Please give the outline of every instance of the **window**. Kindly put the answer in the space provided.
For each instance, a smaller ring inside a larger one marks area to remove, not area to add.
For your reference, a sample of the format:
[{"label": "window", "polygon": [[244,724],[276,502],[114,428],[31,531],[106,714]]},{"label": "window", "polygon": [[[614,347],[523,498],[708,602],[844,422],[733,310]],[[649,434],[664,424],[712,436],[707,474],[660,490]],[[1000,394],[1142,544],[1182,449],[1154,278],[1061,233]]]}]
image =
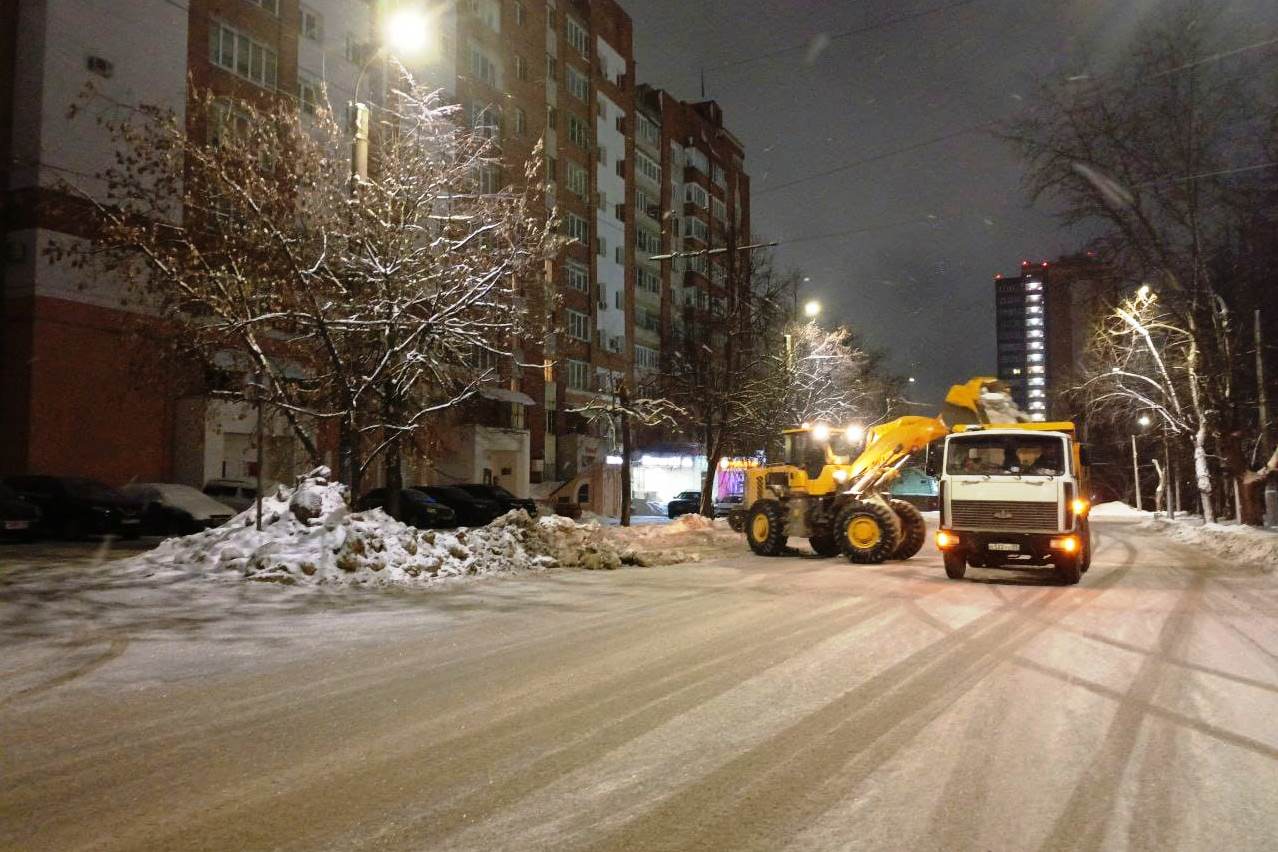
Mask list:
[{"label": "window", "polygon": [[636,344],[635,349],[635,365],[640,369],[654,371],[659,368],[659,351],[645,346]]},{"label": "window", "polygon": [[1043,327],[1043,317],[1031,317],[1026,320],[1027,326],[1032,327]]},{"label": "window", "polygon": [[708,275],[708,262],[706,254],[698,254],[693,256],[685,258],[686,270],[694,272],[704,275]]},{"label": "window", "polygon": [[589,315],[569,309],[567,312],[567,328],[569,336],[576,339],[589,342],[590,338]]},{"label": "window", "polygon": [[588,176],[587,171],[569,160],[566,164],[566,181],[569,191],[581,198],[585,198],[588,192]]},{"label": "window", "polygon": [[527,124],[526,113],[520,108],[516,107],[514,110],[514,130],[516,135],[523,136],[527,133]]},{"label": "window", "polygon": [[588,128],[585,122],[575,115],[570,113],[568,116],[568,136],[571,141],[583,149],[588,149],[589,145],[589,139]]},{"label": "window", "polygon": [[347,61],[356,65],[362,65],[367,57],[367,48],[366,44],[351,33],[347,33],[345,42],[344,55]]},{"label": "window", "polygon": [[624,221],[626,218],[626,209],[624,204],[620,203],[615,205],[614,212],[614,217],[619,220]]},{"label": "window", "polygon": [[708,242],[708,227],[705,222],[695,217],[689,216],[685,220],[684,236],[702,241],[703,242]]},{"label": "window", "polygon": [[718,223],[722,223],[727,219],[726,210],[726,206],[723,201],[717,198],[712,198],[712,207],[714,220]]},{"label": "window", "polygon": [[260,7],[271,14],[278,16],[278,0],[247,0],[251,3]]},{"label": "window", "polygon": [[497,63],[478,46],[473,44],[470,47],[470,64],[472,76],[489,84],[494,87],[499,87],[499,73]]},{"label": "window", "polygon": [[523,27],[526,23],[526,13],[525,8],[522,2],[516,2],[514,5],[515,21],[518,26]]},{"label": "window", "polygon": [[713,183],[721,188],[726,189],[726,178],[723,168],[717,164],[711,164],[711,178]]},{"label": "window", "polygon": [[660,186],[661,178],[661,168],[659,164],[650,157],[639,151],[636,151],[636,170],[637,174]]},{"label": "window", "polygon": [[660,213],[658,199],[649,195],[645,190],[636,190],[635,196],[636,202],[636,209],[641,213],[655,219],[659,219]]},{"label": "window", "polygon": [[274,88],[277,84],[277,55],[275,51],[222,23],[215,21],[210,24],[210,60],[213,64],[266,88]]},{"label": "window", "polygon": [[655,272],[643,267],[638,267],[637,284],[640,291],[656,295],[660,295],[661,289],[661,277]]},{"label": "window", "polygon": [[[614,260],[616,264],[620,265],[624,264],[624,249],[621,245],[614,248]],[[619,303],[617,307],[620,307]]]},{"label": "window", "polygon": [[567,231],[570,238],[578,241],[583,245],[589,245],[589,231],[588,224],[585,219],[572,213],[568,213],[566,221]]},{"label": "window", "polygon": [[641,227],[636,229],[636,244],[639,250],[651,255],[660,253],[661,249],[661,242],[659,234],[646,228]]},{"label": "window", "polygon": [[1036,376],[1028,380],[1028,385],[1031,387],[1043,387],[1045,384],[1045,378],[1041,376]]},{"label": "window", "polygon": [[598,256],[606,257],[607,253],[607,239],[601,236],[597,238],[596,247]]},{"label": "window", "polygon": [[1029,281],[1024,285],[1026,292],[1036,292],[1042,290],[1042,283],[1037,281]]},{"label": "window", "polygon": [[690,147],[686,149],[686,162],[687,166],[698,170],[705,174],[709,174],[709,164],[707,155],[702,151],[696,148]]},{"label": "window", "polygon": [[493,32],[500,32],[500,25],[501,13],[499,0],[470,0],[471,12]]},{"label": "window", "polygon": [[607,195],[605,191],[600,190],[596,192],[597,198],[597,209],[602,212],[607,210]]},{"label": "window", "polygon": [[568,43],[584,57],[589,58],[590,54],[589,45],[589,36],[585,27],[570,16],[566,18],[565,28]]},{"label": "window", "polygon": [[558,127],[558,111],[553,107],[547,107],[547,123],[549,131],[556,131]]},{"label": "window", "polygon": [[1041,375],[1045,373],[1045,367],[1041,365],[1035,365],[1028,368],[1028,372],[1032,375]]},{"label": "window", "polygon": [[639,140],[655,148],[659,147],[661,135],[660,127],[648,117],[640,113],[637,117],[636,135]]},{"label": "window", "polygon": [[321,104],[323,87],[319,78],[305,71],[299,69],[298,76],[298,84],[299,90],[298,95],[300,108],[305,114],[312,115],[316,114]]},{"label": "window", "polygon": [[552,157],[547,157],[546,162],[546,175],[548,181],[555,181],[557,178],[557,160]]},{"label": "window", "polygon": [[306,6],[301,6],[301,33],[303,37],[318,42],[323,40],[323,17],[313,10]]},{"label": "window", "polygon": [[608,158],[607,147],[600,145],[597,150],[597,163],[606,167],[608,163]]},{"label": "window", "polygon": [[490,195],[499,192],[501,188],[501,171],[500,167],[492,165],[482,166],[479,171],[479,190],[481,194],[486,194]]},{"label": "window", "polygon": [[515,65],[516,77],[522,81],[527,81],[529,77],[527,65],[527,61],[521,55],[516,55],[515,60]]},{"label": "window", "polygon": [[660,333],[660,315],[650,310],[642,308],[638,310],[636,318],[636,323],[641,330]]},{"label": "window", "polygon": [[556,60],[554,56],[547,54],[546,58],[547,60],[547,80],[553,81],[557,79],[557,69]]},{"label": "window", "polygon": [[571,359],[567,361],[567,386],[572,389],[579,390],[588,390],[590,386],[590,371],[588,363],[581,361]]},{"label": "window", "polygon": [[[614,307],[618,310],[623,310],[623,295],[621,290],[617,290],[614,294]],[[617,262],[621,262],[620,257]]]},{"label": "window", "polygon": [[587,292],[589,288],[589,273],[587,267],[574,261],[567,261],[565,265],[565,273],[568,286],[575,290],[582,292]]},{"label": "window", "polygon": [[601,283],[598,287],[598,307],[601,312],[606,310],[608,307],[607,293],[608,291],[606,285]]},{"label": "window", "polygon": [[496,138],[500,131],[500,119],[497,109],[493,106],[474,104],[471,111],[471,124],[477,135],[486,138]]},{"label": "window", "polygon": [[705,188],[696,183],[688,183],[685,188],[685,201],[696,204],[700,208],[705,209],[709,207],[709,195]]},{"label": "window", "polygon": [[569,93],[574,97],[584,102],[588,99],[589,93],[589,82],[588,77],[580,72],[574,67],[570,65],[566,65],[566,83]]},{"label": "window", "polygon": [[[976,435],[952,438],[946,453],[946,469],[949,474],[978,474],[992,476],[1032,475],[1057,476],[1064,474],[1067,455],[1062,439],[1032,433],[1014,436]],[[1030,391],[1030,397],[1042,396],[1042,391]]]}]

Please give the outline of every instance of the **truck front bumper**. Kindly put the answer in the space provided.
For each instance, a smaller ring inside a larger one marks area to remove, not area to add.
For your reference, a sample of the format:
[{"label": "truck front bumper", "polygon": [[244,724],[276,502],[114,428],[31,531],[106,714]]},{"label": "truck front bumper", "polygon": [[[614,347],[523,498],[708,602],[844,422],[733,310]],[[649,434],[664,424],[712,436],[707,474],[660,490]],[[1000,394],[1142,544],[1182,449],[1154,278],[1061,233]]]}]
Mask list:
[{"label": "truck front bumper", "polygon": [[936,542],[939,549],[950,552],[962,553],[969,562],[1003,562],[1027,564],[1045,564],[1058,558],[1079,552],[1083,541],[1077,532],[1007,532],[952,530],[943,529],[937,532]]}]

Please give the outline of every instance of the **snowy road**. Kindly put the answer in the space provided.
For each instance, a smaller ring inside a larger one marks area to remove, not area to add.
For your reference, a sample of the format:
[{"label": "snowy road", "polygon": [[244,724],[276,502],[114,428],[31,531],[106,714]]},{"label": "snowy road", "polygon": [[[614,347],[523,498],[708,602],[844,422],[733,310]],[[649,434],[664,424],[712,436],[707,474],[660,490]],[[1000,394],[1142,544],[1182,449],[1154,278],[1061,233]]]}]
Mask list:
[{"label": "snowy road", "polygon": [[811,558],[762,559],[743,555],[709,564],[494,580],[428,593],[354,593],[316,598],[253,586],[208,600],[183,589],[117,589],[88,606],[74,596],[27,590],[0,610],[0,849],[234,849],[1262,849],[1278,835],[1278,574],[1212,560],[1123,524],[1104,523],[1095,565],[1078,588],[1045,586],[1032,575],[974,570],[966,582],[947,581],[932,548],[910,562],[870,568]]}]

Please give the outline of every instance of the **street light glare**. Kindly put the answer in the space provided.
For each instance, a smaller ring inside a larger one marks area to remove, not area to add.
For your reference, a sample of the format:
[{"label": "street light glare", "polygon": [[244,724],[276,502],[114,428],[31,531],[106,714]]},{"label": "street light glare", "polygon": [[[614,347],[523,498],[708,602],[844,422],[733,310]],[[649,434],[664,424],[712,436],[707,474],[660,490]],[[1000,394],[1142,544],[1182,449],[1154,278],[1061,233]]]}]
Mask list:
[{"label": "street light glare", "polygon": [[1149,416],[1143,414],[1138,421],[1139,425],[1143,427],[1148,427],[1152,422]]},{"label": "street light glare", "polygon": [[814,300],[809,300],[804,306],[804,314],[809,318],[814,318],[821,313],[822,307],[818,301]]},{"label": "street light glare", "polygon": [[421,53],[426,47],[429,26],[426,15],[417,9],[403,8],[391,14],[386,23],[384,30],[385,43],[394,55],[401,57],[411,56]]}]

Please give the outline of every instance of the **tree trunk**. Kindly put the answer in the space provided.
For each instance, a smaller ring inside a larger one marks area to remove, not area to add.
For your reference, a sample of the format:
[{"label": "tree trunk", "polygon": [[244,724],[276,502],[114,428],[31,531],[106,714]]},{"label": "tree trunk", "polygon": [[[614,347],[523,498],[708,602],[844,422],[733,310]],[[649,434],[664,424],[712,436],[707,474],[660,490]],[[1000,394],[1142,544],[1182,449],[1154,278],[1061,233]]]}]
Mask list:
[{"label": "tree trunk", "polygon": [[1212,500],[1212,493],[1213,489],[1206,448],[1207,432],[1206,425],[1200,420],[1198,428],[1194,436],[1193,453],[1195,473],[1204,522],[1211,523],[1215,521],[1215,515]]},{"label": "tree trunk", "polygon": [[1252,472],[1247,465],[1244,450],[1237,436],[1232,434],[1225,437],[1222,443],[1222,454],[1228,474],[1237,485],[1235,490],[1237,502],[1236,513],[1241,523],[1260,527],[1263,523],[1263,494],[1261,490],[1252,486]]},{"label": "tree trunk", "polygon": [[359,498],[361,490],[361,477],[359,465],[357,459],[357,447],[358,433],[354,427],[352,419],[348,416],[344,416],[339,420],[338,437],[338,479],[346,484],[350,490],[352,501]]},{"label": "tree trunk", "polygon": [[403,487],[402,458],[398,437],[384,449],[385,456],[383,461],[384,467],[386,496],[385,509],[387,513],[398,520],[402,520],[401,513],[402,509],[401,504],[400,493]]},{"label": "tree trunk", "polygon": [[722,441],[722,429],[713,427],[707,423],[705,430],[705,438],[707,467],[702,484],[700,513],[704,516],[713,519],[714,515],[713,496],[714,484]]},{"label": "tree trunk", "polygon": [[622,446],[621,495],[622,500],[620,522],[622,527],[629,527],[631,523],[632,472],[631,468],[632,442],[630,421],[628,411],[629,399],[628,390],[623,382],[619,389],[619,400],[621,408],[620,423]]}]

